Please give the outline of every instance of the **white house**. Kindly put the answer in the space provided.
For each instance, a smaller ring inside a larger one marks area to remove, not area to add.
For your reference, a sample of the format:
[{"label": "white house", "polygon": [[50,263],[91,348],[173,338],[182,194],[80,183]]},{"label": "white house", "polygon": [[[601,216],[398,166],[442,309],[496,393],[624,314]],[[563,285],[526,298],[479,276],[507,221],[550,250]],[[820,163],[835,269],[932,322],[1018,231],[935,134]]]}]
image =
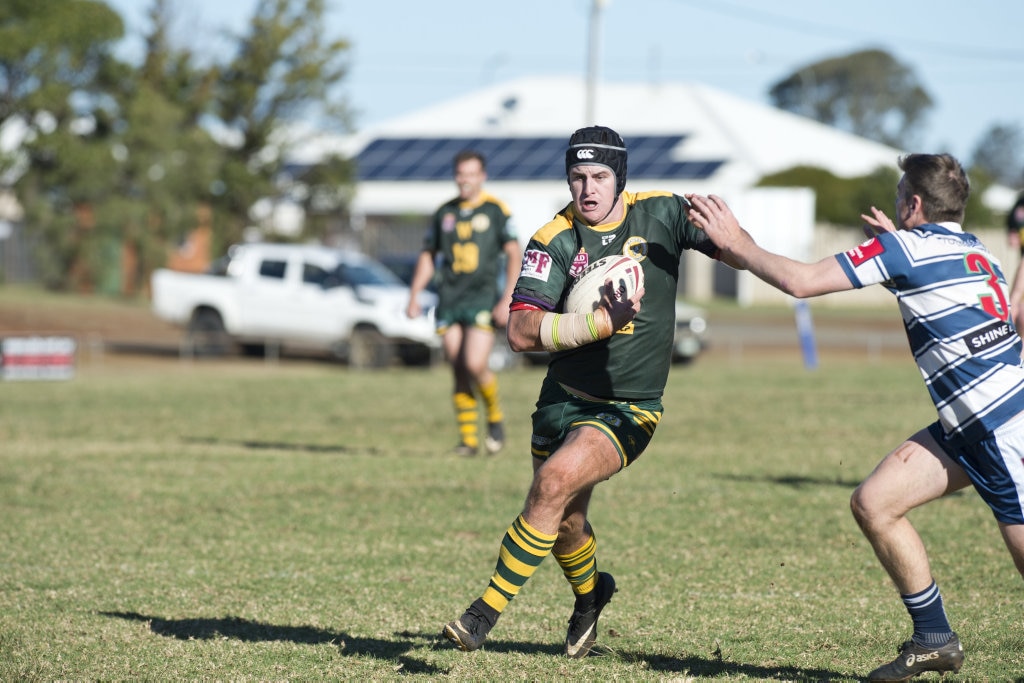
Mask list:
[{"label": "white house", "polygon": [[[813,257],[814,194],[805,188],[752,188],[762,176],[801,165],[824,168],[841,177],[863,176],[883,165],[895,169],[901,151],[781,110],[751,102],[699,83],[602,83],[594,94],[594,121],[583,120],[588,96],[586,80],[574,76],[514,79],[379,124],[346,138],[315,138],[291,152],[290,158],[298,167],[315,163],[326,154],[335,153],[356,159],[359,180],[351,209],[354,225],[388,216],[424,216],[454,194],[450,162],[457,151],[476,148],[488,157],[488,188],[511,206],[522,242],[570,201],[564,173],[564,148],[573,130],[592,123],[612,127],[624,137],[629,151],[627,188],[720,194],[728,199],[754,236],[767,247],[804,260]],[[781,296],[746,274],[738,274],[699,255],[684,259],[681,291],[698,301],[718,293],[746,302]],[[405,246],[411,251],[418,249],[418,238],[405,237]]]}]

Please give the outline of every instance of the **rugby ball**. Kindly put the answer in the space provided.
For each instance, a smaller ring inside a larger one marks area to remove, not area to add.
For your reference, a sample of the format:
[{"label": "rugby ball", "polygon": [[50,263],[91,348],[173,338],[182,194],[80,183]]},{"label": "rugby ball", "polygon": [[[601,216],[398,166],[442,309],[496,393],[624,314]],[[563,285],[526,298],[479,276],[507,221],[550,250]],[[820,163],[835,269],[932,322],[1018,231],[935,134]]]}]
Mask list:
[{"label": "rugby ball", "polygon": [[564,312],[579,313],[591,313],[601,306],[602,292],[605,282],[610,279],[613,283],[615,298],[619,301],[627,300],[644,285],[644,274],[642,265],[630,256],[622,255],[614,255],[601,258],[588,265],[573,282],[565,302]]}]

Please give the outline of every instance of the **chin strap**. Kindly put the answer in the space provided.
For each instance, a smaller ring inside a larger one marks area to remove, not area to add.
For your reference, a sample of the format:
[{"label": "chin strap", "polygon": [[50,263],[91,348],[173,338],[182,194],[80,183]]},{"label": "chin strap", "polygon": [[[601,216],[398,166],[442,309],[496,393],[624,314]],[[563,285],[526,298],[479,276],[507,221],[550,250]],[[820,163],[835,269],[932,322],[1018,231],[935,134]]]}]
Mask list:
[{"label": "chin strap", "polygon": [[616,198],[609,210],[606,214],[601,220],[593,225],[599,225],[603,224],[605,220],[615,209],[616,204],[617,204],[621,197],[621,191],[616,197]]}]

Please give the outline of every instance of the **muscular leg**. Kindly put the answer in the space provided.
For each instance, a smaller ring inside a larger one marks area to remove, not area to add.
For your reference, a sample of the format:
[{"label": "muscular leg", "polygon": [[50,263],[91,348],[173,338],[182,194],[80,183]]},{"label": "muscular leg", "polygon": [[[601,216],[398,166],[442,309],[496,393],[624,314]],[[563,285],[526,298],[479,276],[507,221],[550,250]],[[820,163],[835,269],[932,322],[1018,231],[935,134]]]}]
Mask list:
[{"label": "muscular leg", "polygon": [[442,339],[442,343],[446,358],[451,366],[454,380],[454,392],[472,393],[472,375],[468,372],[465,357],[465,344],[467,336],[466,331],[461,324],[452,324],[445,332]]},{"label": "muscular leg", "polygon": [[913,635],[900,648],[897,658],[873,670],[868,676],[869,680],[906,680],[923,671],[958,671],[963,663],[962,647],[947,618],[941,593],[933,578],[924,544],[906,516],[910,510],[968,485],[970,481],[963,469],[945,453],[926,429],[917,433],[885,457],[851,497],[851,507],[855,518],[900,594],[901,599],[913,623]]},{"label": "muscular leg", "polygon": [[[593,561],[592,549],[580,548],[590,538],[586,523],[586,512],[593,487],[621,469],[621,461],[617,451],[605,434],[593,427],[582,427],[569,433],[562,445],[544,461],[535,460],[534,477],[522,512],[508,529],[502,541],[495,570],[483,595],[471,604],[462,617],[445,625],[442,634],[460,649],[473,650],[479,647],[506,607],[555,546],[581,549],[579,561],[583,571],[588,571],[586,563]],[[605,585],[606,596],[596,604],[592,581],[574,588],[578,595],[566,642],[566,655],[580,658],[588,654],[596,636],[597,615],[614,590],[614,582],[609,578]],[[581,612],[580,601],[589,601],[590,611]]]},{"label": "muscular leg", "polygon": [[466,329],[461,324],[453,324],[446,330],[442,340],[445,355],[452,368],[453,376],[453,401],[456,421],[460,437],[460,445],[457,450],[465,448],[467,456],[475,453],[479,444],[478,429],[478,413],[477,400],[475,395],[473,378],[466,365],[466,342],[468,337]]},{"label": "muscular leg", "polygon": [[489,363],[495,340],[493,330],[476,327],[467,327],[464,331],[464,337],[462,341],[462,367],[476,386],[482,386],[490,382],[493,376]]},{"label": "muscular leg", "polygon": [[[594,485],[586,486],[572,497],[564,507],[558,529],[556,541],[551,551],[562,570],[564,575],[577,596],[588,595],[594,590],[598,577],[596,551],[596,538],[587,520],[587,513]],[[544,465],[543,461],[536,460],[535,473]]]},{"label": "muscular leg", "polygon": [[597,540],[593,530],[586,518],[589,501],[593,488],[588,488],[574,498],[566,509],[552,553],[574,593],[578,596],[590,594],[596,588],[598,577],[597,550]]},{"label": "muscular leg", "polygon": [[[552,548],[553,554],[575,596],[573,610],[568,622],[564,653],[571,658],[586,657],[596,642],[598,618],[616,590],[614,578],[608,573],[598,572],[597,543],[587,519],[587,513],[593,489],[596,483],[611,476],[621,468],[621,458],[606,436],[596,430],[584,428],[572,434],[580,434],[573,445],[593,439],[585,448],[589,454],[582,468],[591,472],[590,476],[580,481],[582,486],[571,486],[564,491],[577,490],[563,506],[556,540]],[[565,477],[565,472],[571,472],[573,465],[567,461],[555,464],[567,467],[559,472],[557,466],[546,472],[550,461],[535,470],[535,479],[547,477],[572,481],[574,476]]]},{"label": "muscular leg", "polygon": [[565,510],[558,531],[558,539],[553,550],[555,554],[568,554],[578,549],[588,540],[592,533],[587,520],[587,512],[593,488],[592,486],[580,492],[571,500]]},{"label": "muscular leg", "polygon": [[[617,452],[605,434],[591,427],[582,427],[571,432],[560,448],[535,468],[534,477],[522,512],[507,532],[502,542],[497,565],[482,600],[500,614],[558,542],[577,549],[586,539],[584,516],[591,489],[599,482],[605,480],[620,469],[621,463]],[[564,524],[568,534],[564,540],[559,537]]]},{"label": "muscular leg", "polygon": [[1016,567],[1019,573],[1024,577],[1024,525],[1020,524],[1011,524],[999,523],[999,527],[1005,543],[1012,557]]},{"label": "muscular leg", "polygon": [[596,484],[609,478],[622,467],[618,452],[606,436],[597,429],[582,427],[571,432],[559,449],[535,469],[533,480],[523,512],[524,518],[535,528],[545,533],[559,534],[559,543],[568,551],[578,547],[585,538],[584,531],[585,517],[592,490]]},{"label": "muscular leg", "polygon": [[504,444],[504,416],[499,395],[498,377],[490,368],[490,359],[495,341],[495,330],[487,328],[471,327],[466,330],[463,348],[466,368],[476,390],[483,402],[486,413],[487,431],[485,445],[489,453],[494,454],[501,450]]},{"label": "muscular leg", "polygon": [[961,468],[948,457],[926,430],[921,430],[885,457],[871,474],[860,484],[851,497],[851,508],[854,516],[882,565],[902,595],[914,594],[927,588],[932,582],[930,566],[922,540],[906,516],[910,510],[969,485],[970,481]]}]

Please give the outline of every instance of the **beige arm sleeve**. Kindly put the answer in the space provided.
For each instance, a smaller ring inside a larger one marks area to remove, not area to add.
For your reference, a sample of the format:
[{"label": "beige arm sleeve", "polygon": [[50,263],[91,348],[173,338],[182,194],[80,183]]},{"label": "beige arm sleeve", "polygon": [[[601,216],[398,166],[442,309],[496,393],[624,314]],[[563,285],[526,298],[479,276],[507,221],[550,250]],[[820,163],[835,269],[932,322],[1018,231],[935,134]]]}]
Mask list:
[{"label": "beige arm sleeve", "polygon": [[546,313],[541,320],[539,335],[542,347],[548,351],[561,351],[579,347],[610,336],[614,331],[607,313],[598,312],[592,313]]}]

